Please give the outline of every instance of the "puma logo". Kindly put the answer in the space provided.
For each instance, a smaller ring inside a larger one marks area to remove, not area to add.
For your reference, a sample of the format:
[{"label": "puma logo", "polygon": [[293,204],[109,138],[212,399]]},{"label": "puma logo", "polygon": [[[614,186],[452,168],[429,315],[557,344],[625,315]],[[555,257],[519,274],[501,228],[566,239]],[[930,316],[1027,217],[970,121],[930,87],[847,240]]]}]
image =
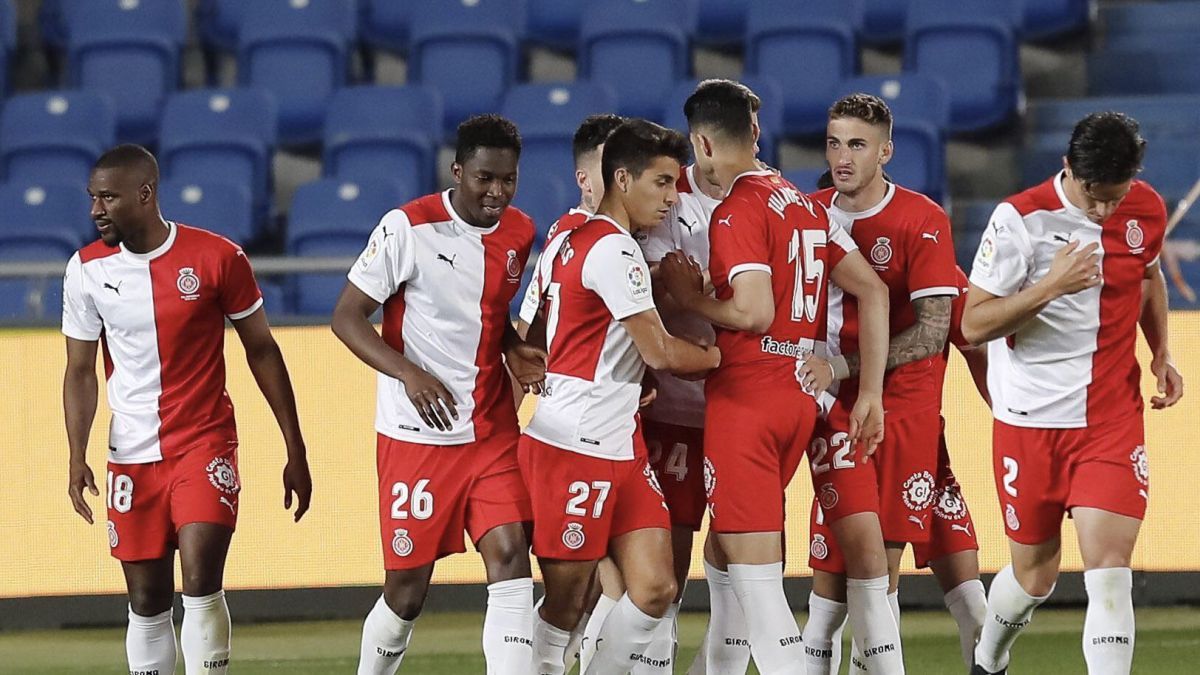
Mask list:
[{"label": "puma logo", "polygon": [[936,230],[932,233],[922,233],[922,238],[932,240],[935,244],[939,243],[938,237],[940,233],[940,230]]},{"label": "puma logo", "polygon": [[236,505],[227,499],[227,498],[223,496],[219,498],[219,502],[225,505],[230,508],[232,514],[236,516]]},{"label": "puma logo", "polygon": [[723,218],[718,219],[718,223],[727,227],[731,227],[731,222],[732,214],[731,214]]},{"label": "puma logo", "polygon": [[908,518],[909,521],[917,525],[920,529],[925,530],[925,524],[923,519],[918,517],[914,515],[909,515]]},{"label": "puma logo", "polygon": [[628,251],[622,250],[621,255],[628,257],[632,259],[636,257],[632,251]]},{"label": "puma logo", "polygon": [[683,226],[687,228],[689,236],[691,236],[693,232],[694,224],[690,223],[681,217],[677,217],[678,222]]},{"label": "puma logo", "polygon": [[393,231],[389,233],[385,225],[382,229],[383,237],[384,241],[388,237],[394,235]]},{"label": "puma logo", "polygon": [[439,253],[436,255],[436,259],[443,261],[450,265],[451,269],[455,269],[455,262],[457,255],[451,257],[447,257],[443,254]]},{"label": "puma logo", "polygon": [[963,532],[967,536],[973,538],[973,535],[970,530],[970,524],[961,525],[952,523],[950,528],[954,531],[958,531]]},{"label": "puma logo", "polygon": [[1051,236],[1056,241],[1064,243],[1069,243],[1069,237],[1062,234],[1056,233]]},{"label": "puma logo", "polygon": [[115,286],[107,282],[103,282],[103,288],[114,291],[120,297],[120,286],[124,283],[121,281]]}]

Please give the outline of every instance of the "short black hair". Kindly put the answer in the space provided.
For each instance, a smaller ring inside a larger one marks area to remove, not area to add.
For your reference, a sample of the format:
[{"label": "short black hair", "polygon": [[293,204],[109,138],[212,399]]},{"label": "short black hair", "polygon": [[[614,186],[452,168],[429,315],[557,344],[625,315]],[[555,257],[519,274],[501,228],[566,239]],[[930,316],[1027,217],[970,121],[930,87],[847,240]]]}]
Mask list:
[{"label": "short black hair", "polygon": [[632,119],[624,122],[607,137],[602,155],[603,180],[606,191],[612,186],[616,170],[623,167],[636,178],[658,157],[667,156],[679,162],[681,166],[686,164],[689,158],[689,143],[683,134],[642,119]]},{"label": "short black hair", "polygon": [[159,175],[158,163],[153,154],[143,146],[135,144],[121,144],[106,151],[98,158],[92,168],[93,171],[101,169],[129,169],[141,172],[144,180],[151,182],[157,182]]},{"label": "short black hair", "polygon": [[745,85],[731,80],[719,79],[709,79],[700,83],[684,104],[684,112],[691,129],[708,128],[733,139],[748,141],[752,138],[752,114],[760,103],[757,96]]},{"label": "short black hair", "polygon": [[481,147],[512,149],[519,158],[522,147],[521,137],[515,124],[502,116],[494,114],[484,114],[470,117],[458,126],[454,161],[460,165],[466,162]]},{"label": "short black hair", "polygon": [[1088,115],[1076,124],[1070,139],[1066,156],[1067,162],[1076,178],[1086,184],[1119,184],[1133,179],[1141,169],[1147,141],[1139,134],[1139,125],[1132,117],[1120,112],[1099,112]]},{"label": "short black hair", "polygon": [[586,117],[576,131],[573,137],[572,146],[574,162],[578,165],[582,156],[594,150],[604,143],[610,134],[625,121],[621,116],[614,114],[596,114]]}]

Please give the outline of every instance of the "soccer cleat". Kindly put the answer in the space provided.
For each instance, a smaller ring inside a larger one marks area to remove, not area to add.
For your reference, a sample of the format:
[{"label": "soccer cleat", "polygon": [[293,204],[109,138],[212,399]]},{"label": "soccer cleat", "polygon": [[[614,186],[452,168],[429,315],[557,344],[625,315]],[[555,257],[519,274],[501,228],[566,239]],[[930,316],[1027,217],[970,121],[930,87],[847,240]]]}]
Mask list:
[{"label": "soccer cleat", "polygon": [[995,673],[991,673],[987,671],[982,667],[977,664],[972,666],[969,675],[1007,675],[1007,668],[1003,669]]}]

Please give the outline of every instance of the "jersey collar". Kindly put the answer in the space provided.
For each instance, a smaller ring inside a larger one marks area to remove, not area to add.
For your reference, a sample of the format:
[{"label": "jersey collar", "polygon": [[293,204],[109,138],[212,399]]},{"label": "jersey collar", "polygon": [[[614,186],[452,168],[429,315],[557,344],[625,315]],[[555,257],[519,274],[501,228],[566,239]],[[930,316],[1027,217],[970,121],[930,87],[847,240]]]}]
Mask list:
[{"label": "jersey collar", "polygon": [[[456,212],[451,203],[451,188],[442,192],[442,198],[443,204],[453,223],[466,233],[478,236],[490,234],[496,231],[500,225],[500,221],[488,228],[482,228],[472,225],[466,221]],[[501,221],[505,214],[501,213]]]},{"label": "jersey collar", "polygon": [[135,260],[143,262],[149,262],[163,255],[169,251],[177,237],[178,227],[173,221],[165,221],[168,228],[168,234],[166,240],[160,245],[151,251],[144,253],[140,253],[134,252],[126,248],[124,242],[119,243],[123,254]]},{"label": "jersey collar", "polygon": [[1059,171],[1053,179],[1053,185],[1056,194],[1067,214],[1086,222],[1091,225],[1096,225],[1087,216],[1086,212],[1076,206],[1068,199],[1063,186],[1063,181],[1065,177],[1065,171]]},{"label": "jersey collar", "polygon": [[837,206],[837,199],[840,194],[835,191],[830,203],[831,203],[830,209],[835,211],[846,219],[852,222],[861,219],[869,218],[877,215],[888,206],[894,197],[896,191],[896,187],[894,183],[888,182],[884,197],[877,203],[873,206],[863,211],[853,212],[846,211]]},{"label": "jersey collar", "polygon": [[710,197],[699,188],[699,182],[695,175],[696,165],[692,164],[686,167],[684,171],[684,176],[691,189],[693,195],[707,208],[711,210],[720,204],[721,200]]},{"label": "jersey collar", "polygon": [[589,220],[601,220],[610,224],[620,232],[628,236],[632,236],[628,229],[622,226],[609,216],[598,214],[594,214],[590,216]]}]

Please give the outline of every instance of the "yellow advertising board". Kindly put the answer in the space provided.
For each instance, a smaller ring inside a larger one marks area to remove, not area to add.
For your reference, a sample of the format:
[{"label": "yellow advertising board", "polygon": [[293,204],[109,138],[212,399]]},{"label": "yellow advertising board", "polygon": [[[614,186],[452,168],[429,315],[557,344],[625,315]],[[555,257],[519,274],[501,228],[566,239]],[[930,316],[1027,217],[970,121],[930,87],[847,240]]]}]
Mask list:
[{"label": "yellow advertising board", "polygon": [[[243,486],[238,526],[225,576],[229,589],[375,585],[382,580],[373,431],[375,377],[322,326],[275,328],[294,383],[314,481],[313,510],[297,525],[284,509],[281,479],[284,451],[279,431],[246,365],[240,344],[232,330],[227,336],[228,389],[235,404],[241,442],[239,464]],[[6,437],[0,447],[3,486],[0,490],[0,560],[5,560],[5,573],[0,576],[0,598],[124,592],[119,564],[108,555],[103,496],[89,499],[100,520],[90,527],[73,512],[66,493],[67,449],[62,417],[61,386],[65,355],[62,336],[50,329],[0,332],[0,340],[8,365],[0,373],[0,414]],[[1200,570],[1200,538],[1195,535],[1200,516],[1200,490],[1196,489],[1197,456],[1187,437],[1195,433],[1200,407],[1196,393],[1171,411],[1147,411],[1147,442],[1153,471],[1150,511],[1133,564],[1136,569],[1155,571]],[[954,467],[974,515],[984,571],[994,571],[1006,563],[1007,551],[992,480],[990,417],[957,356],[948,375],[946,398],[947,435]],[[788,574],[807,575],[807,524],[812,491],[806,468],[800,468],[788,495]],[[1200,379],[1200,313],[1178,312],[1171,319],[1173,350],[1185,375]],[[483,568],[474,551],[440,561],[433,580],[438,583],[484,583]],[[88,459],[103,487],[108,414],[102,393]],[[1065,528],[1064,569],[1082,568],[1069,523]],[[1147,397],[1154,383],[1147,373],[1143,378]],[[532,408],[524,406],[521,419],[526,420]]]}]

